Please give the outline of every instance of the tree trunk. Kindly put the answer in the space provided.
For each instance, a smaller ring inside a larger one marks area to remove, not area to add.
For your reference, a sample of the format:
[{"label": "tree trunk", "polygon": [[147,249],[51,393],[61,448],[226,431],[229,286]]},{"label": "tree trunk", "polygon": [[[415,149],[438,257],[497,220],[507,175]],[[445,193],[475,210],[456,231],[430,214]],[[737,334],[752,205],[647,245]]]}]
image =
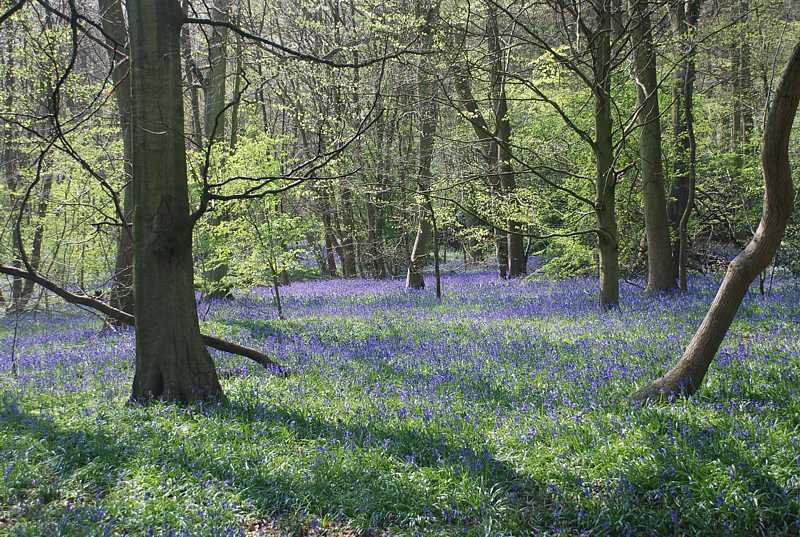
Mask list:
[{"label": "tree trunk", "polygon": [[685,4],[679,1],[670,8],[670,16],[674,33],[679,42],[678,52],[682,58],[682,66],[676,70],[672,86],[672,114],[673,140],[675,155],[673,170],[674,180],[669,208],[671,224],[677,235],[673,248],[674,272],[678,275],[679,289],[687,290],[688,232],[688,223],[693,206],[695,175],[695,152],[693,122],[693,91],[695,71],[694,48],[689,30],[696,28],[699,15],[700,0],[687,0]]},{"label": "tree trunk", "polygon": [[[211,144],[224,141],[226,128],[226,113],[225,109],[226,97],[227,53],[228,29],[220,26],[213,26],[208,29],[209,70],[205,80],[204,95],[205,133],[207,138],[206,143]],[[223,259],[204,274],[207,283],[209,297],[230,297],[232,292],[230,285],[224,281],[229,272],[229,266]],[[222,22],[229,22],[229,16],[230,0],[215,0],[209,4],[211,19]],[[217,205],[209,214],[209,223],[213,228],[228,218]]]},{"label": "tree trunk", "polygon": [[763,137],[762,164],[765,190],[762,217],[754,236],[744,249],[730,264],[723,281],[701,325],[680,360],[670,371],[650,385],[636,392],[633,397],[638,400],[659,400],[682,394],[690,395],[699,388],[727,332],[750,285],[758,274],[768,266],[782,240],[793,206],[793,186],[789,161],[788,147],[791,130],[800,100],[800,42],[798,42],[782,75],[768,113]]},{"label": "tree trunk", "polygon": [[661,145],[661,134],[656,65],[656,56],[653,47],[648,0],[630,0],[631,32],[634,45],[634,67],[637,90],[637,118],[640,129],[639,151],[644,205],[645,226],[647,242],[648,275],[647,290],[657,292],[675,289],[675,278],[670,247]]},{"label": "tree trunk", "polygon": [[321,217],[323,225],[324,245],[325,250],[324,254],[327,271],[329,276],[333,277],[337,277],[337,267],[335,259],[335,239],[332,227],[331,218],[331,209],[328,197],[326,193],[322,193],[320,197],[322,202],[321,213]]},{"label": "tree trunk", "polygon": [[354,223],[352,191],[348,185],[344,184],[341,189],[341,239],[340,243],[342,254],[341,260],[342,266],[342,271],[345,278],[357,277],[358,263],[356,249],[355,228]]},{"label": "tree trunk", "polygon": [[224,397],[215,368],[200,333],[193,285],[192,224],[189,212],[180,57],[180,28],[183,15],[176,0],[140,0],[129,4],[131,64],[132,155],[136,211],[134,222],[134,278],[136,325],[136,364],[131,400],[141,402],[159,398],[172,401],[217,400]]},{"label": "tree trunk", "polygon": [[[514,171],[511,162],[511,127],[506,93],[503,60],[503,48],[500,40],[497,8],[491,0],[486,3],[487,9],[487,28],[488,46],[491,59],[490,75],[491,97],[494,110],[497,154],[496,163],[500,186],[498,192],[503,200],[508,201],[516,188]],[[514,218],[505,218],[505,226],[508,231],[504,239],[507,243],[505,247],[507,268],[505,277],[514,278],[525,274],[523,237],[518,233],[521,226]],[[504,207],[505,212],[509,209]]]},{"label": "tree trunk", "polygon": [[[53,180],[53,175],[46,172],[42,185],[39,204],[37,210],[34,234],[29,262],[31,267],[34,271],[38,271],[41,263],[42,251],[42,246],[44,234],[44,222],[47,212]],[[15,308],[19,311],[24,310],[33,294],[34,282],[30,280],[26,280],[23,286]]]},{"label": "tree trunk", "polygon": [[[181,40],[181,48],[183,57],[184,69],[187,85],[189,89],[192,132],[190,138],[197,148],[202,147],[204,135],[201,117],[199,92],[198,88],[201,76],[194,62],[193,56],[192,38],[189,25],[182,29]],[[189,8],[188,0],[183,0],[182,8],[185,14]]]},{"label": "tree trunk", "polygon": [[[431,229],[430,215],[433,210],[431,206],[429,192],[433,180],[431,168],[437,119],[436,94],[437,85],[432,72],[435,61],[428,54],[421,59],[418,74],[418,89],[420,136],[417,159],[417,184],[418,194],[423,196],[424,200],[418,214],[419,218],[417,233],[410,256],[405,288],[421,289],[425,286],[423,270],[430,249]],[[435,0],[428,6],[417,5],[417,15],[425,19],[420,32],[423,47],[430,49],[433,45],[433,25],[439,10],[439,0]]]},{"label": "tree trunk", "polygon": [[[225,139],[226,123],[225,105],[226,95],[227,53],[228,28],[219,26],[213,26],[208,28],[209,70],[205,80],[204,97],[205,123],[205,131],[209,144]],[[213,0],[209,5],[211,19],[221,22],[229,22],[229,0]]]},{"label": "tree trunk", "polygon": [[128,52],[128,35],[121,0],[97,0],[107,44],[112,48],[108,52],[112,67],[112,78],[115,88],[114,93],[118,111],[120,128],[123,144],[123,179],[125,183],[123,188],[122,219],[117,235],[117,245],[113,281],[110,300],[112,306],[127,313],[134,314],[133,277],[133,239],[130,225],[134,207],[131,160],[130,104],[130,86]]},{"label": "tree trunk", "polygon": [[595,193],[595,209],[598,225],[600,297],[600,306],[603,311],[616,308],[619,302],[619,255],[618,234],[615,209],[616,179],[614,167],[612,129],[610,81],[610,68],[611,58],[610,41],[611,19],[608,8],[601,10],[598,28],[594,36],[594,64],[593,68],[594,82],[594,105],[595,133],[594,148],[596,164]]},{"label": "tree trunk", "polygon": [[[13,214],[17,209],[19,181],[18,168],[18,159],[21,157],[16,145],[20,142],[16,128],[9,122],[3,122],[2,129],[2,140],[3,146],[2,159],[4,164],[3,168],[8,194],[9,214]],[[15,76],[14,45],[13,33],[14,29],[12,20],[7,21],[8,38],[4,52],[5,73],[4,82],[4,89],[5,93],[4,106],[6,110],[13,110],[14,100],[17,90],[17,81]],[[23,280],[17,276],[12,276],[10,299],[10,311],[17,311],[23,287]],[[16,226],[12,224],[12,249],[15,253],[12,263],[15,268],[22,268],[22,262],[17,251],[21,239]]]}]

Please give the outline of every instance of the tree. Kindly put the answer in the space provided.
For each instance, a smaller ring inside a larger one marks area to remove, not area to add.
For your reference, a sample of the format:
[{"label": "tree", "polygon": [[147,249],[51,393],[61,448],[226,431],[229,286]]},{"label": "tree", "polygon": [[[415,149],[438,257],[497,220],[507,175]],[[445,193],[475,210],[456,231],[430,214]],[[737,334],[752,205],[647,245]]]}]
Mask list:
[{"label": "tree", "polygon": [[136,367],[131,398],[135,402],[159,398],[175,401],[214,400],[224,398],[214,365],[200,334],[193,284],[192,221],[189,211],[184,132],[180,45],[181,22],[184,15],[176,0],[143,0],[129,3],[131,67],[132,158],[136,206],[134,224],[134,277],[136,329]]},{"label": "tree", "polygon": [[640,130],[639,146],[641,178],[643,195],[648,266],[647,289],[653,291],[665,291],[675,288],[675,277],[670,246],[665,189],[665,176],[662,161],[661,132],[658,93],[659,86],[657,78],[656,55],[654,50],[650,17],[650,3],[646,0],[630,0],[631,34],[634,50],[634,73],[637,90],[637,118]]},{"label": "tree", "polygon": [[[432,73],[434,65],[433,59],[429,55],[423,57],[420,63],[418,75],[418,93],[420,116],[420,136],[418,148],[416,181],[418,193],[423,199],[419,206],[417,231],[410,257],[406,280],[406,288],[420,289],[425,287],[423,269],[429,254],[432,229],[430,217],[433,211],[430,196],[427,194],[432,184],[431,166],[437,122],[436,90],[437,84]],[[420,0],[417,4],[417,16],[423,20],[421,30],[423,46],[429,50],[433,44],[433,25],[439,13],[439,0],[434,0],[429,6]]]},{"label": "tree", "polygon": [[129,52],[127,44],[128,36],[121,0],[98,0],[98,7],[107,44],[109,59],[112,64],[111,72],[123,146],[123,166],[125,186],[123,188],[123,213],[117,236],[117,244],[110,304],[114,307],[133,315],[134,304],[133,287],[133,240],[131,228],[131,220],[133,216],[134,200],[131,154],[130,103]]},{"label": "tree", "polygon": [[750,285],[758,274],[767,267],[781,242],[793,208],[793,189],[788,149],[791,130],[800,100],[800,41],[795,46],[781,77],[768,112],[763,136],[761,160],[764,184],[764,197],[761,221],[753,237],[744,249],[730,264],[720,287],[701,325],[676,365],[663,376],[635,393],[633,397],[638,400],[657,400],[680,394],[691,394],[698,390],[727,332]]},{"label": "tree", "polygon": [[698,21],[701,0],[688,0],[684,2],[677,2],[670,6],[670,16],[672,28],[679,45],[678,52],[682,58],[673,78],[672,91],[672,130],[674,151],[675,155],[673,169],[674,180],[669,207],[671,225],[676,232],[677,238],[673,247],[673,262],[680,289],[687,290],[688,240],[688,224],[694,202],[696,159],[696,147],[694,131],[694,114],[693,109],[695,70],[695,48],[692,42]]}]

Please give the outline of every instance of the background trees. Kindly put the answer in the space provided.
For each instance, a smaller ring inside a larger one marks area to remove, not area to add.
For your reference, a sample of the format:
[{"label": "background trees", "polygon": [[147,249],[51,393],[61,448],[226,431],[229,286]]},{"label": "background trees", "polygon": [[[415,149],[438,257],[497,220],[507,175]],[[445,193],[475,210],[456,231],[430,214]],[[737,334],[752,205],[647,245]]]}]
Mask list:
[{"label": "background trees", "polygon": [[[764,129],[760,114],[773,97],[777,67],[785,61],[799,24],[785,4],[757,1],[724,3],[580,0],[572,2],[378,2],[355,0],[321,3],[254,0],[185,1],[168,13],[181,39],[169,45],[175,64],[138,77],[161,77],[137,89],[133,60],[137,19],[120,2],[3,2],[1,81],[2,156],[0,258],[11,277],[0,288],[9,313],[43,307],[49,298],[24,281],[24,274],[45,276],[54,285],[154,319],[153,330],[167,330],[169,323],[155,322],[166,310],[187,313],[173,333],[190,334],[186,350],[207,365],[193,313],[195,286],[207,297],[266,282],[279,299],[279,286],[309,276],[390,278],[406,276],[409,288],[419,288],[437,258],[447,271],[485,262],[496,266],[499,277],[599,274],[600,307],[611,310],[625,301],[618,282],[643,276],[649,289],[658,292],[688,286],[687,272],[718,270],[749,240],[762,207],[757,148]],[[147,282],[166,270],[146,261],[153,250],[169,252],[167,265],[176,272],[151,288],[130,292],[133,258]],[[791,224],[776,259],[782,269],[797,270],[798,230]],[[179,235],[180,252],[146,237],[164,218]],[[176,338],[150,335],[153,355]],[[156,123],[134,135],[132,120]],[[151,293],[140,311],[131,298]],[[150,44],[156,34],[138,35],[138,43]],[[143,393],[162,393],[153,382]],[[217,391],[210,379],[202,394]]]}]

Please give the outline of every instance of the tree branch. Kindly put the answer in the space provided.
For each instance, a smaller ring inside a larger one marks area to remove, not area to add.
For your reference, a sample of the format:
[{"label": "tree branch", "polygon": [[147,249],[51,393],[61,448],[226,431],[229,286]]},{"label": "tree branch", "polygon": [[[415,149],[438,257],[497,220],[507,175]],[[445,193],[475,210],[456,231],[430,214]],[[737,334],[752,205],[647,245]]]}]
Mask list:
[{"label": "tree branch", "polygon": [[[52,292],[69,303],[91,308],[126,325],[135,326],[135,320],[134,316],[115,308],[100,300],[86,295],[73,293],[35,272],[22,269],[11,266],[0,264],[0,273],[26,279],[35,283]],[[204,343],[209,347],[225,352],[245,357],[250,359],[261,365],[266,369],[280,375],[284,375],[288,373],[283,367],[258,350],[212,336],[202,335]]]}]

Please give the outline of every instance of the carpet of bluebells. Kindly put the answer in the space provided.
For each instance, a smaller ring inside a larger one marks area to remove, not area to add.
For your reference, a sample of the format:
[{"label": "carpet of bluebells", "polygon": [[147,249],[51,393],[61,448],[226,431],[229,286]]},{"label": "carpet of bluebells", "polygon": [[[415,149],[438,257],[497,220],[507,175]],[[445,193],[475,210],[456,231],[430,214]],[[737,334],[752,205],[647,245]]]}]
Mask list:
[{"label": "carpet of bluebells", "polygon": [[[406,292],[401,281],[321,281],[297,283],[282,289],[286,320],[277,320],[269,289],[256,289],[233,300],[199,304],[202,329],[266,351],[292,371],[285,379],[239,358],[214,353],[229,402],[215,405],[125,405],[133,375],[133,333],[102,330],[98,316],[68,307],[0,321],[0,535],[50,536],[163,535],[180,536],[335,535],[798,535],[800,518],[800,281],[776,278],[768,297],[753,290],[745,301],[700,395],[668,405],[641,408],[628,400],[630,393],[674,362],[696,328],[718,285],[718,278],[697,276],[688,294],[654,297],[625,284],[619,312],[599,313],[595,279],[500,281],[488,272],[445,276],[443,303],[437,304],[431,291]],[[12,349],[19,373],[12,374]]]}]

